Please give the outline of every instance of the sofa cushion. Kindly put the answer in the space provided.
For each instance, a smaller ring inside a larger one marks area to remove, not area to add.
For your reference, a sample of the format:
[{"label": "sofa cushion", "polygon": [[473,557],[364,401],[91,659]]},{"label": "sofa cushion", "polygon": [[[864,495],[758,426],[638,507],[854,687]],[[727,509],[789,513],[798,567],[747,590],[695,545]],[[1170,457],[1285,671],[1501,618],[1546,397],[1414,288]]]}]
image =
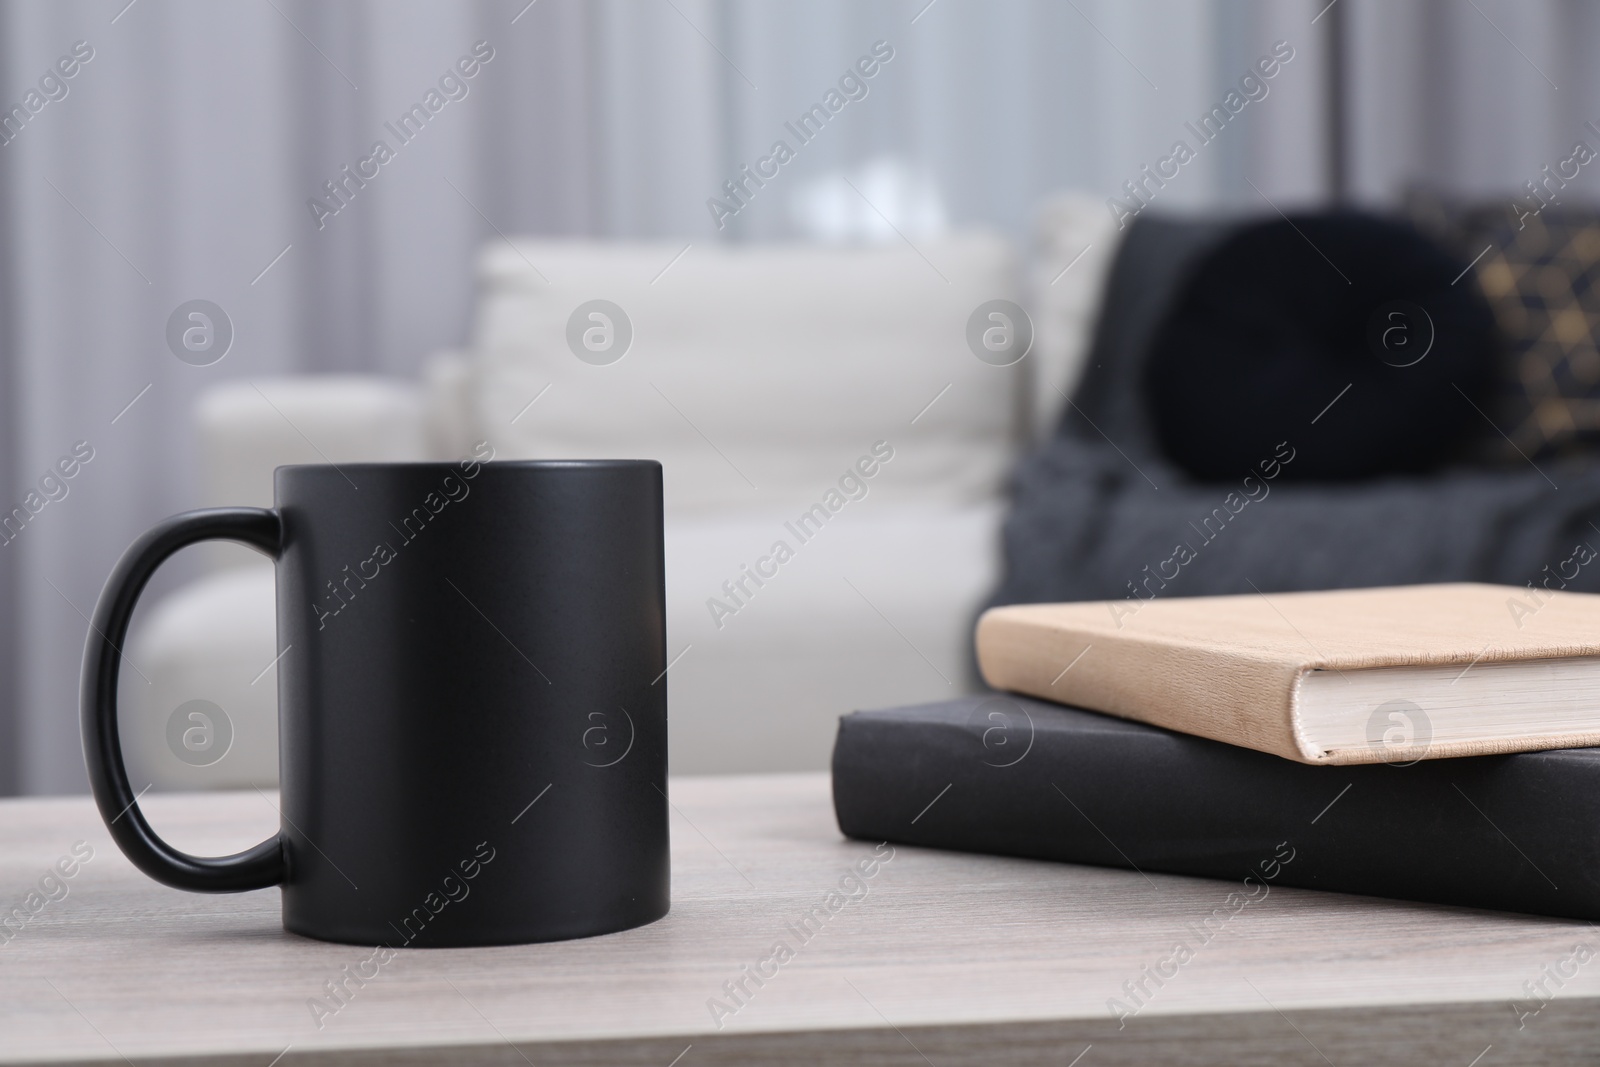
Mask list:
[{"label": "sofa cushion", "polygon": [[[1013,455],[1028,361],[1001,368],[979,360],[967,346],[967,321],[979,304],[998,298],[1020,300],[1012,255],[1000,237],[972,234],[910,247],[731,246],[533,241],[488,247],[480,264],[484,291],[474,328],[478,422],[501,457],[643,457],[663,461],[669,512],[740,510],[759,500],[801,500],[828,474],[883,439],[898,450],[894,478],[883,481],[883,495],[957,504],[996,496]],[[568,343],[569,322],[580,305],[600,298],[621,307],[633,338],[619,360],[580,359]]]},{"label": "sofa cushion", "polygon": [[[803,545],[789,535],[776,514],[686,516],[666,524],[668,658],[680,657],[669,671],[671,769],[677,774],[807,770],[826,767],[839,716],[853,710],[946,698],[970,691],[971,625],[981,599],[997,578],[996,552],[1001,506],[998,501],[966,508],[899,506],[870,496],[836,517],[811,541]],[[778,537],[789,539],[797,553],[759,587],[742,577]],[[707,608],[710,600],[735,604],[723,585],[731,580],[744,581],[736,615]]]}]

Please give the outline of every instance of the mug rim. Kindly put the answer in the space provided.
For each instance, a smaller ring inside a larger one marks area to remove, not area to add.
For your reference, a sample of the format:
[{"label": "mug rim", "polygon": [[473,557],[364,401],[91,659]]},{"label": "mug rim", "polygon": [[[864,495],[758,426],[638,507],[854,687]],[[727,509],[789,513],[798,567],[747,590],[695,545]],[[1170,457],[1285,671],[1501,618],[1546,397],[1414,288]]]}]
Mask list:
[{"label": "mug rim", "polygon": [[652,459],[530,459],[478,460],[470,457],[454,460],[390,461],[360,461],[348,463],[310,463],[277,465],[273,473],[314,470],[335,471],[358,470],[362,471],[456,469],[465,464],[475,463],[484,468],[515,468],[537,470],[581,469],[585,470],[606,469],[661,468],[660,461]]}]

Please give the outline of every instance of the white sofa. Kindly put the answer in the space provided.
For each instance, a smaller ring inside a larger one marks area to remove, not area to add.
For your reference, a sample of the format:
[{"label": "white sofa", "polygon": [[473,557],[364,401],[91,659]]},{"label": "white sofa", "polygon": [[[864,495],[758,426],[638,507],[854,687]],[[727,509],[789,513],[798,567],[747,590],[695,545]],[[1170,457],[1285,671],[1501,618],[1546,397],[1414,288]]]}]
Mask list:
[{"label": "white sofa", "polygon": [[[664,244],[525,241],[489,245],[480,259],[481,294],[468,347],[432,358],[420,381],[302,378],[220,386],[201,400],[198,422],[206,468],[205,504],[271,504],[271,469],[279,463],[456,457],[486,439],[499,459],[628,456],[660,459],[665,475],[671,769],[678,774],[825,768],[838,715],[856,708],[943,698],[966,690],[971,616],[994,579],[1006,473],[1030,435],[1053,422],[1081,358],[1114,236],[1102,204],[1069,196],[1045,206],[1029,286],[1009,245],[994,235],[968,232],[917,246],[694,246]],[[165,788],[227,787],[276,781],[276,705],[271,570],[237,550],[212,550],[209,574],[154,606],[130,651],[152,683],[130,688],[123,706],[124,741],[134,776]],[[1033,353],[1009,368],[982,362],[967,348],[967,318],[979,304],[999,297],[1027,305],[1038,329]],[[233,750],[206,767],[180,761],[168,749],[167,719],[192,698],[219,705],[232,723]],[[625,356],[604,366],[577,358],[566,341],[573,309],[598,297],[622,307],[634,334]],[[843,472],[875,447],[893,457],[803,545],[785,528],[837,486]],[[740,575],[782,538],[795,555],[759,587]]]}]

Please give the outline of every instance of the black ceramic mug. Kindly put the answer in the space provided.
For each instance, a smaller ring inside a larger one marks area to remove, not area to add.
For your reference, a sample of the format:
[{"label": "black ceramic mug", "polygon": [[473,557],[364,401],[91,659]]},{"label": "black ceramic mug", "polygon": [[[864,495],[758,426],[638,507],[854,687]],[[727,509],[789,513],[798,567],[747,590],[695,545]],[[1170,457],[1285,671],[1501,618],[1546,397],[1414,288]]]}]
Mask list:
[{"label": "black ceramic mug", "polygon": [[[275,507],[198,510],[168,519],[138,540],[121,558],[98,602],[85,654],[80,708],[86,761],[98,809],[123,853],[146,874],[169,886],[222,893],[282,886],[285,928],[317,939],[373,945],[457,946],[523,943],[594,935],[649,923],[669,910],[667,724],[661,467],[654,461],[467,462],[282,466],[275,475]],[[116,699],[120,654],[136,599],[161,561],[186,545],[213,538],[242,542],[276,560],[282,831],[249,851],[217,858],[190,856],[163,842],[142,815],[120,751]]]}]

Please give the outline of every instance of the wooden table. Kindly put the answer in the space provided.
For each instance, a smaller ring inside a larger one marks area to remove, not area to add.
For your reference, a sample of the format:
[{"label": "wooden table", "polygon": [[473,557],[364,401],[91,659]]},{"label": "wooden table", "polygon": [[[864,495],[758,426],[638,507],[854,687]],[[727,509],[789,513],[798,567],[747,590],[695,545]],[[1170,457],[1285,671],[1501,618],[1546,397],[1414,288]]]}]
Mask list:
[{"label": "wooden table", "polygon": [[[1147,1063],[1496,1065],[1593,1062],[1600,1056],[1600,930],[1586,924],[1275,888],[1166,979],[1120,1029],[1106,1004],[1160,960],[1235,887],[1225,882],[899,848],[832,914],[828,895],[875,846],[839,836],[823,774],[676,780],[673,784],[674,907],[668,918],[645,928],[585,941],[496,949],[403,951],[333,1012],[314,1013],[308,1004],[371,950],[304,940],[281,931],[276,891],[206,897],[166,889],[141,877],[116,851],[86,798],[0,801],[0,907],[9,908],[81,839],[94,853],[0,950],[0,1063],[177,1064],[629,1064],[692,1067],[708,1064],[1143,1064]],[[256,842],[276,826],[269,799],[252,793],[146,797],[151,820],[181,847],[220,854]],[[1546,967],[1560,968],[1580,942],[1596,950],[1534,1015],[1511,1006]],[[737,1002],[724,989],[749,966],[777,972]],[[796,924],[818,904],[828,916],[803,943]],[[793,958],[760,964],[782,940]]]}]

